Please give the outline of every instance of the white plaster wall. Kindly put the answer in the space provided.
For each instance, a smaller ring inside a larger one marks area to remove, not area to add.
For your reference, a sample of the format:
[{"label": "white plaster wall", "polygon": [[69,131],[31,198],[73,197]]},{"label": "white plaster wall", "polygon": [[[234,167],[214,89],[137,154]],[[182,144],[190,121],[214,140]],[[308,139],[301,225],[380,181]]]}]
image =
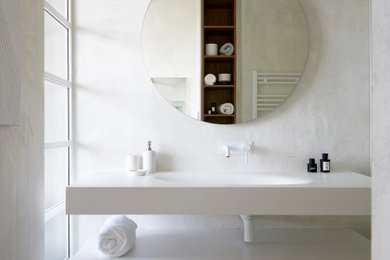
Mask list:
[{"label": "white plaster wall", "polygon": [[19,22],[18,11],[18,1],[0,0],[0,125],[15,125],[19,124],[20,118],[20,97],[19,66],[18,62],[19,58],[19,41],[18,26]]},{"label": "white plaster wall", "polygon": [[389,46],[390,38],[390,19],[389,15],[390,9],[390,2],[386,0],[372,0],[372,91],[371,95],[372,107],[371,111],[372,119],[372,127],[371,138],[372,142],[371,151],[371,166],[373,179],[372,208],[372,260],[385,260],[390,259],[390,249],[389,245],[390,237],[390,138],[389,132],[390,126],[390,108],[389,104],[390,94],[389,88],[390,74],[390,50]]},{"label": "white plaster wall", "polygon": [[19,8],[20,20],[17,28],[20,39],[20,70],[21,92],[21,117],[19,126],[0,126],[0,260],[42,260],[44,248],[43,227],[43,110],[43,84],[42,80],[43,70],[43,0],[19,0]]},{"label": "white plaster wall", "polygon": [[[284,0],[247,0],[242,2],[240,20],[241,20],[239,34],[239,63],[241,78],[240,85],[241,93],[241,118],[240,122],[245,122],[253,119],[253,71],[257,71],[263,73],[302,73],[305,67],[309,48],[307,25],[303,11],[298,1]],[[258,87],[262,94],[275,95],[289,95],[294,89],[294,85],[270,85]],[[265,112],[259,112],[260,116]]]},{"label": "white plaster wall", "polygon": [[[152,140],[158,155],[158,170],[215,170],[303,171],[309,156],[319,158],[321,152],[329,152],[333,170],[352,170],[369,175],[369,81],[368,0],[302,0],[309,23],[311,47],[307,69],[301,83],[287,101],[274,112],[256,121],[238,125],[229,126],[206,124],[190,118],[172,108],[155,90],[144,67],[140,43],[142,20],[148,5],[149,1],[103,0],[74,1],[74,80],[75,84],[74,99],[74,181],[81,177],[97,171],[125,169],[125,154],[130,153],[141,153],[148,140]],[[238,217],[193,217],[138,217],[142,227],[164,225],[183,226],[176,224],[227,226],[240,225]],[[266,218],[259,218],[259,224],[301,226],[311,222],[318,226],[354,226],[369,233],[369,218],[335,218],[318,218],[312,221],[305,219],[278,218],[274,221]],[[249,164],[245,165],[242,157],[225,158],[217,153],[217,142],[224,139],[249,139],[255,142],[255,152],[249,159]],[[103,220],[88,216],[74,219],[75,226],[78,230],[76,245],[94,234]]]}]

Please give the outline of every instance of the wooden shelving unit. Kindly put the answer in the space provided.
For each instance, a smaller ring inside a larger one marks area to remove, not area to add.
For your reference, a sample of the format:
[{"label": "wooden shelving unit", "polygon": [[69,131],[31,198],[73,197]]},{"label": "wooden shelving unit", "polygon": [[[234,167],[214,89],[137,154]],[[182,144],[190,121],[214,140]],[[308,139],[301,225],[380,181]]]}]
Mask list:
[{"label": "wooden shelving unit", "polygon": [[[210,73],[213,74],[218,78],[218,74],[223,73],[230,73],[232,76],[232,82],[227,85],[218,85],[218,81],[215,85],[203,85],[202,90],[202,120],[207,122],[221,124],[236,124],[236,80],[236,52],[230,56],[221,55],[205,56],[205,45],[208,43],[217,43],[219,48],[224,44],[230,42],[236,47],[236,0],[202,0],[202,12],[203,16],[202,23],[203,32],[202,39],[202,44],[203,48],[202,55],[202,77],[201,81],[204,82],[204,76]],[[235,112],[233,115],[215,114],[210,115],[207,113],[211,106],[211,103],[216,103],[218,106],[224,103],[232,103],[235,108]]]}]

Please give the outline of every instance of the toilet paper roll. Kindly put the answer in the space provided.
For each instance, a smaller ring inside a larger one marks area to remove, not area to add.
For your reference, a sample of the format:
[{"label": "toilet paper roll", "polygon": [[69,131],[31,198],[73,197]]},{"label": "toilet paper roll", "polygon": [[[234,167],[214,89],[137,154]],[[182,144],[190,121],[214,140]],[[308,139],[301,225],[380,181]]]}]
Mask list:
[{"label": "toilet paper roll", "polygon": [[134,171],[140,168],[139,165],[139,156],[135,155],[128,154],[126,158],[126,170],[129,171]]},{"label": "toilet paper roll", "polygon": [[213,55],[218,55],[218,44],[212,43],[207,43],[205,49],[206,55],[210,56]]}]

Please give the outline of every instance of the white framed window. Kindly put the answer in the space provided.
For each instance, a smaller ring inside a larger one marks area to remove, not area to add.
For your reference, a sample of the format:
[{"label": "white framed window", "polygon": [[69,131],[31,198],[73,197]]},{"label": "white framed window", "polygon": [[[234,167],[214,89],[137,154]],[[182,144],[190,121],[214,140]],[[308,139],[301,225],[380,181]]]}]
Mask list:
[{"label": "white framed window", "polygon": [[70,235],[69,231],[70,221],[69,217],[65,215],[65,187],[70,184],[70,156],[72,147],[71,126],[71,93],[72,89],[71,70],[71,32],[72,34],[70,11],[70,0],[45,0],[44,16],[45,60],[44,88],[45,98],[45,193],[44,197],[45,221],[45,260],[61,260],[69,258],[70,251],[69,249]]}]

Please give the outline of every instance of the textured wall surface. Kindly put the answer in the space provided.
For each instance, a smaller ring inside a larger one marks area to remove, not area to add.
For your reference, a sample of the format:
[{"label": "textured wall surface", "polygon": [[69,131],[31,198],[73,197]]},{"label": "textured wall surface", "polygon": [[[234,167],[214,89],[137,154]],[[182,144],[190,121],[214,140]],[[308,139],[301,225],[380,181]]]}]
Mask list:
[{"label": "textured wall surface", "polygon": [[[200,2],[197,0],[182,0],[178,2],[177,0],[154,0],[150,5],[144,20],[142,34],[142,42],[143,54],[145,61],[145,65],[150,76],[154,78],[186,78],[185,87],[184,99],[177,99],[174,101],[185,100],[185,113],[194,118],[198,118],[200,114],[200,103],[201,93],[199,87],[201,83],[200,77],[201,35],[200,28],[201,24],[200,13]],[[160,93],[163,88],[159,88]],[[179,89],[183,89],[182,85]],[[166,95],[165,98],[170,95]]]},{"label": "textured wall surface", "polygon": [[19,55],[16,54],[19,50],[17,33],[12,29],[15,29],[15,24],[19,23],[17,11],[16,13],[18,1],[0,0],[0,125],[7,125],[18,124],[20,121],[20,85],[18,61]]},{"label": "textured wall surface", "polygon": [[[149,1],[105,0],[74,1],[74,79],[75,83],[74,100],[74,180],[97,171],[125,169],[125,154],[130,153],[141,153],[149,139],[153,141],[158,154],[158,170],[247,170],[270,171],[304,171],[308,158],[314,156],[318,158],[322,152],[329,152],[333,170],[352,170],[369,175],[369,45],[368,0],[301,0],[308,19],[311,47],[307,69],[300,84],[288,100],[274,112],[256,121],[234,126],[211,125],[194,120],[176,111],[155,90],[144,67],[140,43],[142,21]],[[295,219],[283,218],[258,218],[260,224],[295,226],[353,226],[369,235],[369,218],[311,218]],[[200,226],[229,226],[240,225],[239,217],[173,217],[151,217],[138,217],[142,227],[153,227],[165,225],[182,226],[189,224]],[[255,153],[249,157],[249,164],[245,165],[243,157],[237,156],[227,159],[217,153],[218,140],[251,139],[255,144]],[[76,224],[79,228],[80,242],[94,234],[102,221],[89,217],[82,217]]]},{"label": "textured wall surface", "polygon": [[[20,72],[21,90],[21,115],[20,126],[0,126],[0,260],[42,260],[44,247],[43,230],[43,109],[43,85],[42,81],[43,69],[43,0],[19,0],[20,18],[17,28],[21,38],[20,54],[21,62]],[[15,0],[6,0],[13,2]]]},{"label": "textured wall surface", "polygon": [[[307,59],[309,47],[308,30],[305,17],[302,8],[298,1],[284,0],[251,0],[249,1],[242,1],[241,12],[241,25],[238,30],[239,38],[239,50],[238,63],[241,68],[238,73],[241,75],[241,81],[238,87],[241,88],[238,99],[241,99],[241,120],[238,122],[245,122],[253,119],[253,71],[264,73],[303,73]],[[279,85],[263,86],[259,87],[260,94],[283,95],[290,94],[296,85]],[[264,113],[258,112],[260,117]]]},{"label": "textured wall surface", "polygon": [[372,101],[372,127],[371,138],[372,142],[371,153],[371,165],[373,180],[373,197],[372,216],[373,220],[372,229],[372,260],[385,260],[390,259],[390,246],[389,248],[390,235],[390,137],[389,133],[390,129],[390,108],[389,104],[390,94],[389,88],[390,76],[390,16],[388,15],[390,11],[390,2],[386,0],[372,0],[372,95],[371,99]]}]

